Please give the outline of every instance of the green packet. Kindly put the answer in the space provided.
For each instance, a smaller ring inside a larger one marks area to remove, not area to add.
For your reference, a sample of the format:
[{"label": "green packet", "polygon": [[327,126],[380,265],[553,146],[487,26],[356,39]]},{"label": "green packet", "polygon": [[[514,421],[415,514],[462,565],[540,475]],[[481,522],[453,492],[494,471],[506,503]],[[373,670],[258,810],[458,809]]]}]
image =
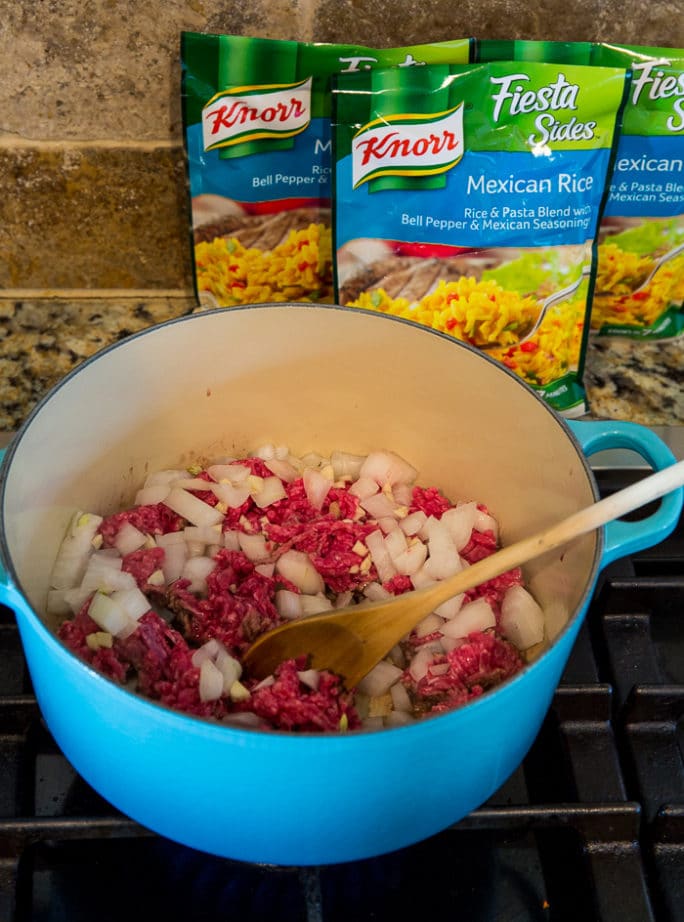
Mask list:
[{"label": "green packet", "polygon": [[621,66],[631,68],[631,87],[624,113],[612,181],[599,232],[598,269],[592,307],[591,326],[600,335],[620,335],[648,339],[675,337],[684,330],[684,49],[596,44],[593,49],[593,62],[600,66]]},{"label": "green packet", "polygon": [[591,65],[593,44],[587,41],[580,41],[510,40],[482,39],[476,38],[473,43],[472,58],[473,62],[510,61],[520,61],[565,64]]},{"label": "green packet", "polygon": [[238,36],[183,32],[181,37],[182,97],[186,159],[189,184],[195,286],[200,302],[208,306],[231,306],[244,303],[299,300],[332,301],[331,234],[331,193],[330,77],[339,72],[365,72],[377,66],[395,66],[401,69],[419,68],[430,62],[468,62],[470,55],[471,39],[387,49],[375,49],[357,45],[304,43]]},{"label": "green packet", "polygon": [[476,40],[473,52],[474,60],[528,60],[624,67],[632,72],[631,89],[625,105],[608,195],[598,234],[598,266],[591,307],[590,329],[599,336],[623,336],[645,339],[660,339],[676,336],[684,330],[684,238],[684,50],[664,47],[613,45],[608,43]]},{"label": "green packet", "polygon": [[626,68],[600,68],[581,65],[502,61],[467,65],[443,65],[339,75],[333,81],[333,144],[335,164],[334,230],[336,300],[346,307],[384,312],[424,324],[482,349],[532,386],[555,409],[569,416],[585,413],[586,395],[582,381],[596,236],[614,151],[617,124],[628,82]]}]

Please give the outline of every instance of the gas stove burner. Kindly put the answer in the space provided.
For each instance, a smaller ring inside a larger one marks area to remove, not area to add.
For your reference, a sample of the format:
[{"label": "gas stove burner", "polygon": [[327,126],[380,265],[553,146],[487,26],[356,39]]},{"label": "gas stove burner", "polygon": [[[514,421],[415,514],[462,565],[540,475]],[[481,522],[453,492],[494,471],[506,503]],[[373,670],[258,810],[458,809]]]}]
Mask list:
[{"label": "gas stove burner", "polygon": [[[214,858],[163,839],[116,812],[70,766],[43,725],[32,691],[12,612],[0,610],[0,916],[1,922],[118,922],[123,917],[174,920],[265,920],[283,922],[377,922],[433,915],[475,922],[545,920],[556,922],[681,922],[684,910],[684,522],[659,546],[616,562],[603,573],[583,627],[544,725],[523,764],[491,800],[459,823],[425,842],[379,858],[320,868],[279,868]],[[624,487],[634,471],[599,471],[602,493]],[[416,802],[419,806],[421,779],[416,778]]]}]

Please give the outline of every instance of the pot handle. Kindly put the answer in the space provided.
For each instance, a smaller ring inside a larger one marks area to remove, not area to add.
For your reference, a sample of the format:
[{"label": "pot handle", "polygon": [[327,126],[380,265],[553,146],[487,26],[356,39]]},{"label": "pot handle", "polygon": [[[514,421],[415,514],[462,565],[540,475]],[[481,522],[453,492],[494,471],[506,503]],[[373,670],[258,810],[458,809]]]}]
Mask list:
[{"label": "pot handle", "polygon": [[[673,464],[677,460],[665,442],[651,430],[639,424],[619,421],[581,421],[571,420],[567,423],[587,457],[599,451],[615,449],[626,449],[634,451],[648,462],[654,470],[660,470]],[[636,521],[617,520],[604,526],[604,550],[600,566],[605,567],[616,559],[654,545],[665,539],[676,526],[682,511],[684,490],[680,487],[663,497],[658,507],[651,515]]]}]

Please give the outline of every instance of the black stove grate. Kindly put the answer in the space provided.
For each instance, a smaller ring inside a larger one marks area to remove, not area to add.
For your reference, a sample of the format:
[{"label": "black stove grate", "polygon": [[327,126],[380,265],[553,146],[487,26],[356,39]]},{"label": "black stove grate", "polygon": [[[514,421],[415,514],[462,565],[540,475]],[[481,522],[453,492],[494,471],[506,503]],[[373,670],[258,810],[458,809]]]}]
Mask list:
[{"label": "black stove grate", "polygon": [[[42,722],[32,692],[12,612],[0,609],[0,922],[109,922],[123,917],[174,920],[265,920],[283,922],[386,922],[432,915],[473,922],[682,922],[684,914],[684,523],[674,535],[653,549],[616,562],[604,572],[550,712],[528,757],[491,801],[448,830],[418,845],[378,858],[336,866],[299,869],[251,865],[204,855],[153,834],[116,812],[80,778],[60,752]],[[624,485],[619,474],[599,476],[605,493]],[[429,780],[416,779],[416,798]]]}]

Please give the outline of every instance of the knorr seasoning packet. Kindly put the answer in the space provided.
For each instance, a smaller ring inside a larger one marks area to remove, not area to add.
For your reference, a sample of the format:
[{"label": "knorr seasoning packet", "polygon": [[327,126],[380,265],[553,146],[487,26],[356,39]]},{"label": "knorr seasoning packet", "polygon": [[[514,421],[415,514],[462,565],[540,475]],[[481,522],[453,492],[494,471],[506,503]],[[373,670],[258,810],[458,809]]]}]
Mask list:
[{"label": "knorr seasoning packet", "polygon": [[684,330],[684,100],[684,51],[664,48],[595,45],[593,57],[595,64],[628,67],[632,70],[631,88],[625,108],[610,191],[599,232],[598,269],[592,307],[591,326],[600,335],[623,335],[648,339],[673,337]]},{"label": "knorr seasoning packet", "polygon": [[470,39],[419,46],[378,50],[355,45],[312,44],[234,36],[185,32],[182,36],[182,97],[192,219],[195,280],[199,301],[209,306],[229,306],[246,303],[297,300],[332,301],[331,236],[331,197],[330,76],[338,72],[363,72],[379,65],[408,69],[424,66],[426,62],[466,62],[470,53]]},{"label": "knorr seasoning packet", "polygon": [[627,78],[626,69],[525,62],[494,62],[480,64],[385,70],[338,76],[334,82],[334,100],[336,297],[344,306],[380,311],[424,324],[486,351],[530,384],[559,412],[577,416],[587,409],[582,377],[594,244]]}]

